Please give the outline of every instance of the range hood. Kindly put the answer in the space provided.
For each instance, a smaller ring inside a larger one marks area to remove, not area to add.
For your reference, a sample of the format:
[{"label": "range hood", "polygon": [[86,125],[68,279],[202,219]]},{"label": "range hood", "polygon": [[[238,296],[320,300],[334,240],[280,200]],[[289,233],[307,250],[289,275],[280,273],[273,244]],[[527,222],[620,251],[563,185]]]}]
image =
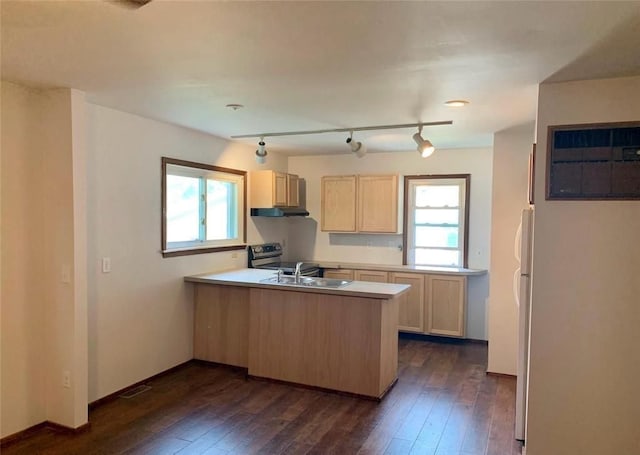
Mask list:
[{"label": "range hood", "polygon": [[274,208],[250,208],[250,216],[275,217],[304,216],[308,216],[309,212],[305,209],[300,207],[283,207],[279,208],[278,207]]}]

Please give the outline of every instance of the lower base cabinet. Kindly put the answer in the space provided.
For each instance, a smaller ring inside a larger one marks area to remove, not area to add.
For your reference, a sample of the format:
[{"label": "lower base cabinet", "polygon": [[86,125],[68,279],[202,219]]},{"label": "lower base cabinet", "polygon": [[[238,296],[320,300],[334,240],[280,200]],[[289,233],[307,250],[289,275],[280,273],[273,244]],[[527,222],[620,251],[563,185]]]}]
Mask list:
[{"label": "lower base cabinet", "polygon": [[393,272],[365,270],[335,269],[325,269],[324,277],[359,281],[386,282],[411,285],[410,291],[400,296],[399,306],[398,331],[456,337],[464,337],[466,324],[466,289],[467,277],[454,275],[413,273],[414,272]]},{"label": "lower base cabinet", "polygon": [[465,313],[466,291],[466,278],[462,276],[428,275],[425,285],[425,292],[428,311],[426,317],[426,332],[431,334],[461,337],[464,337],[466,321]]},{"label": "lower base cabinet", "polygon": [[425,276],[421,274],[411,273],[394,272],[390,274],[390,282],[397,284],[407,284],[411,285],[409,292],[402,295],[399,306],[398,330],[405,331],[423,333],[425,332],[425,322],[424,318],[425,312],[425,303],[424,284]]},{"label": "lower base cabinet", "polygon": [[248,367],[249,299],[249,288],[244,287],[197,285],[195,289],[194,344],[194,358],[207,361],[242,367]]},{"label": "lower base cabinet", "polygon": [[322,277],[328,278],[346,280],[354,280],[354,271],[345,269],[325,269]]},{"label": "lower base cabinet", "polygon": [[291,290],[268,289],[239,286],[195,283],[194,358],[207,361],[246,368],[249,376],[276,380],[350,393],[380,400],[396,381],[398,365],[397,308],[400,295],[382,294],[377,297],[363,297],[359,295],[339,295]]}]

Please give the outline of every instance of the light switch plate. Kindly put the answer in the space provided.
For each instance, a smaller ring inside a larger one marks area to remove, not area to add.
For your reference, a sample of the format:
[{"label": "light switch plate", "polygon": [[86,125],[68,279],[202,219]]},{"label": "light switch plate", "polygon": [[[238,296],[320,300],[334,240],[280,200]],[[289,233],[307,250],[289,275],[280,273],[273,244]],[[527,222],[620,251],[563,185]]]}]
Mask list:
[{"label": "light switch plate", "polygon": [[102,272],[105,273],[110,273],[111,271],[111,261],[110,257],[103,257],[102,260]]}]

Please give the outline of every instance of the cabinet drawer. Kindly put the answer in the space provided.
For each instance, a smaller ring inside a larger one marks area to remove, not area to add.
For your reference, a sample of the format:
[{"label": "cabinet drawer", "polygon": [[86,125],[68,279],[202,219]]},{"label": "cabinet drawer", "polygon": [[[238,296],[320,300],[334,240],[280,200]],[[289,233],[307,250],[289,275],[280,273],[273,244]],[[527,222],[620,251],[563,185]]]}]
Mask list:
[{"label": "cabinet drawer", "polygon": [[325,269],[322,275],[326,278],[332,278],[344,280],[354,280],[354,271],[346,269]]}]

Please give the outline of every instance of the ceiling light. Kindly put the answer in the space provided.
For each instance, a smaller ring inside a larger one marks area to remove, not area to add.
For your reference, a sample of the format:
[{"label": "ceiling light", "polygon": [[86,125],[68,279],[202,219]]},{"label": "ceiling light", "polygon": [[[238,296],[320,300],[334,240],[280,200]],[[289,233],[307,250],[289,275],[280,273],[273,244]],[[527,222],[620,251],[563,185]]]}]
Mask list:
[{"label": "ceiling light", "polygon": [[427,126],[434,126],[449,125],[454,124],[452,120],[445,121],[425,122],[404,124],[384,125],[368,126],[341,128],[336,128],[316,130],[294,131],[250,134],[236,135],[231,136],[232,139],[250,138],[258,137],[262,138],[267,137],[273,137],[299,135],[309,135],[325,133],[350,132],[359,131],[368,131],[392,129],[398,129],[411,128]]},{"label": "ceiling light", "polygon": [[367,152],[366,147],[360,142],[353,141],[352,137],[353,133],[354,132],[350,132],[350,136],[347,138],[346,142],[350,147],[352,152],[355,153],[358,158],[362,158]]},{"label": "ceiling light", "polygon": [[266,152],[265,145],[266,145],[263,139],[263,137],[261,137],[259,142],[258,143],[258,148],[255,153],[256,157],[256,160],[258,164],[265,164],[266,162],[267,150]]},{"label": "ceiling light", "polygon": [[463,107],[470,103],[468,102],[470,101],[462,100],[448,100],[450,101],[446,101],[444,104],[449,107]]},{"label": "ceiling light", "polygon": [[435,147],[433,145],[429,140],[425,140],[421,135],[422,127],[420,126],[417,133],[413,134],[413,139],[417,145],[417,149],[423,158],[429,157],[435,151]]},{"label": "ceiling light", "polygon": [[240,109],[244,107],[242,104],[232,103],[231,104],[227,104],[225,107],[229,108],[235,111]]},{"label": "ceiling light", "polygon": [[414,134],[413,138],[418,145],[418,149],[423,157],[429,156],[436,150],[431,142],[422,138],[421,131],[424,126],[431,126],[450,125],[454,122],[450,120],[446,121],[424,122],[417,123],[385,125],[366,126],[343,128],[335,128],[316,130],[292,131],[262,133],[238,135],[232,135],[231,139],[237,139],[259,137],[260,139],[259,145],[260,147],[256,152],[256,158],[259,163],[263,164],[267,153],[264,147],[264,137],[277,137],[299,135],[310,135],[326,133],[349,132],[350,136],[347,140],[352,152],[361,157],[366,154],[366,147],[360,142],[353,142],[352,137],[354,131],[366,131],[413,128],[418,127],[418,133]]}]

